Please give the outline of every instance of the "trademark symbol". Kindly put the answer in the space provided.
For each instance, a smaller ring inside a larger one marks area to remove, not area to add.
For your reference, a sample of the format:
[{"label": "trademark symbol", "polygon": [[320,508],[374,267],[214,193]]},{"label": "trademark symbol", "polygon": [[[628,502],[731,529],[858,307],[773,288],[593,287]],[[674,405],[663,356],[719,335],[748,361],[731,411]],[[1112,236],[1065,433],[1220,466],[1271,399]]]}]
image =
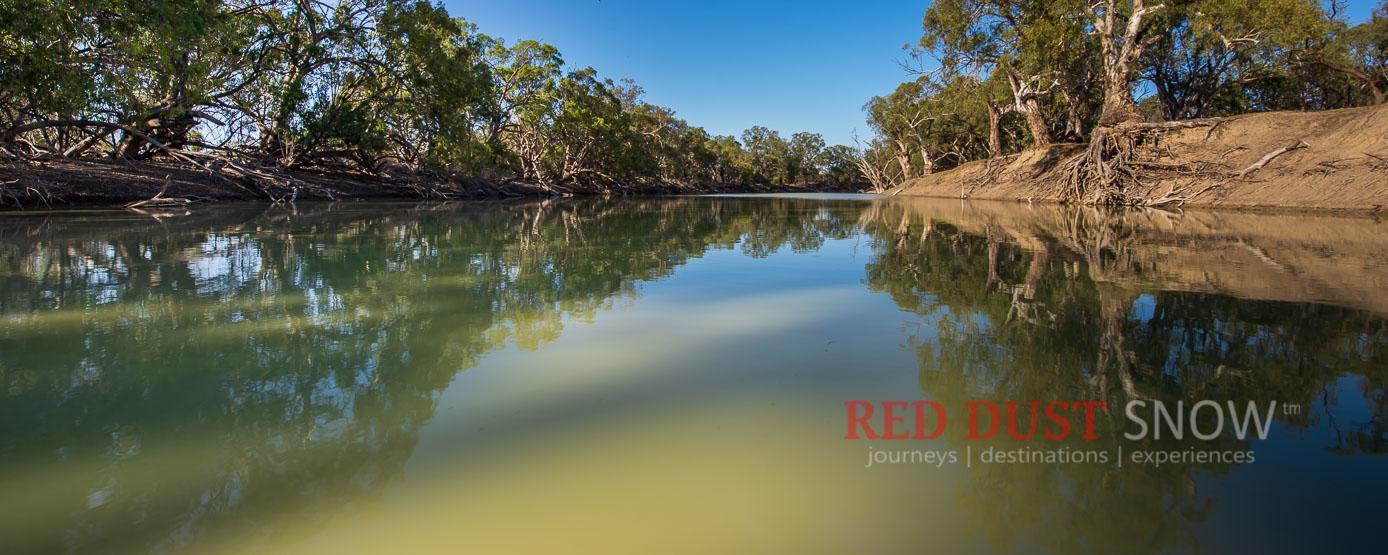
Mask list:
[{"label": "trademark symbol", "polygon": [[1300,415],[1302,411],[1301,410],[1301,404],[1282,404],[1282,410],[1284,415]]}]

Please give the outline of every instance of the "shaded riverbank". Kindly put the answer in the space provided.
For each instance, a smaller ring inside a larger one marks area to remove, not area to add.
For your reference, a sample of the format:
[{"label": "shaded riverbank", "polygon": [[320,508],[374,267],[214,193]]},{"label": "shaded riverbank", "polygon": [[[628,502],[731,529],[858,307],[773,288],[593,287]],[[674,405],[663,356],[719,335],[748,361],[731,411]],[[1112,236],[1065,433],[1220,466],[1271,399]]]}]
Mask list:
[{"label": "shaded riverbank", "polygon": [[777,184],[735,183],[686,185],[675,184],[614,187],[598,185],[547,186],[518,179],[497,180],[470,176],[390,175],[298,171],[276,176],[281,184],[271,189],[249,180],[174,163],[79,159],[50,159],[25,162],[0,161],[0,211],[72,207],[111,207],[143,202],[149,207],[248,201],[351,200],[403,200],[498,199],[528,197],[738,193],[809,192],[857,192],[866,185],[850,183]]},{"label": "shaded riverbank", "polygon": [[[1318,112],[1272,112],[1190,122],[1190,127],[1166,130],[1145,137],[1132,164],[1143,189],[1132,193],[1147,203],[1241,209],[1346,212],[1378,212],[1388,205],[1388,105]],[[994,159],[971,162],[951,170],[908,181],[893,194],[936,197],[1039,202],[1058,202],[1066,199],[1067,162],[1084,151],[1085,145],[1061,144]]]}]

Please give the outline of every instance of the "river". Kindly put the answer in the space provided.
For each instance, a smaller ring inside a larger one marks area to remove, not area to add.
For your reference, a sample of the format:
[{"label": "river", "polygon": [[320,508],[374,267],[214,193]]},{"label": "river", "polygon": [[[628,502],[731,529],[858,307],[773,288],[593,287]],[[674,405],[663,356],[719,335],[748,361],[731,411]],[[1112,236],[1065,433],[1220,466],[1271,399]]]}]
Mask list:
[{"label": "river", "polygon": [[[376,553],[426,551],[703,552],[1111,552],[1134,553],[1373,550],[1388,507],[1388,235],[1375,219],[1206,212],[1102,211],[1088,208],[845,195],[588,199],[447,204],[223,205],[163,214],[105,210],[0,214],[0,552]],[[1188,408],[1199,401],[1277,403],[1267,437],[1145,437],[1129,440],[1123,407],[1135,400]],[[973,401],[1104,401],[1092,438],[969,438],[964,406]],[[846,402],[932,401],[949,410],[949,422],[934,439],[850,439]],[[1103,452],[1106,461],[984,462],[985,452]],[[1134,463],[1133,453],[1243,453],[1253,459]],[[954,462],[873,462],[873,452],[905,453],[955,454]]]}]

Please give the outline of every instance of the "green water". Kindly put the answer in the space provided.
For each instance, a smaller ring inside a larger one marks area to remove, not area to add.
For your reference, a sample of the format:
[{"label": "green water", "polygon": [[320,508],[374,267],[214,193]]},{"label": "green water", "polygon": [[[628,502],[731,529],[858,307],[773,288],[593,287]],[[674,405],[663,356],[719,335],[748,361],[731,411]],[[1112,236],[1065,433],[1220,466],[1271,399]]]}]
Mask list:
[{"label": "green water", "polygon": [[[1376,220],[1208,213],[1103,213],[1088,209],[843,196],[529,201],[430,205],[217,206],[172,215],[108,211],[0,215],[0,552],[713,552],[1184,552],[1372,550],[1388,509],[1388,322],[1388,240]],[[1099,419],[1097,441],[968,440],[961,421],[929,441],[845,440],[845,400],[925,400],[957,410],[970,400],[1105,400],[1115,410]],[[1124,439],[1120,406],[1131,400],[1278,402],[1300,410],[1277,414],[1268,439]],[[1056,449],[1242,450],[1257,454],[1247,464],[893,464],[865,467],[870,450]]]}]

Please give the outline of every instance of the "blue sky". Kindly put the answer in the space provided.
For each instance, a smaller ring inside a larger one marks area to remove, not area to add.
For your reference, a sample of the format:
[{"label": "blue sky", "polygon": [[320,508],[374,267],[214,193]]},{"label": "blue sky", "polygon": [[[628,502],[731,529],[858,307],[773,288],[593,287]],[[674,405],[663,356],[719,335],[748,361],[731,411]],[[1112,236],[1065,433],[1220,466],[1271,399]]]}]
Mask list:
[{"label": "blue sky", "polygon": [[[821,132],[829,143],[850,144],[854,130],[866,140],[870,133],[863,121],[862,105],[872,96],[885,93],[909,77],[899,64],[907,57],[901,46],[919,39],[921,18],[928,2],[914,0],[444,0],[450,13],[476,23],[482,32],[508,40],[535,39],[555,45],[573,67],[592,66],[611,79],[631,77],[646,89],[648,101],[674,109],[681,117],[714,133],[738,135],[751,125],[764,125],[788,135],[797,131]],[[1347,14],[1354,20],[1364,20],[1377,0],[1351,0]]]}]

